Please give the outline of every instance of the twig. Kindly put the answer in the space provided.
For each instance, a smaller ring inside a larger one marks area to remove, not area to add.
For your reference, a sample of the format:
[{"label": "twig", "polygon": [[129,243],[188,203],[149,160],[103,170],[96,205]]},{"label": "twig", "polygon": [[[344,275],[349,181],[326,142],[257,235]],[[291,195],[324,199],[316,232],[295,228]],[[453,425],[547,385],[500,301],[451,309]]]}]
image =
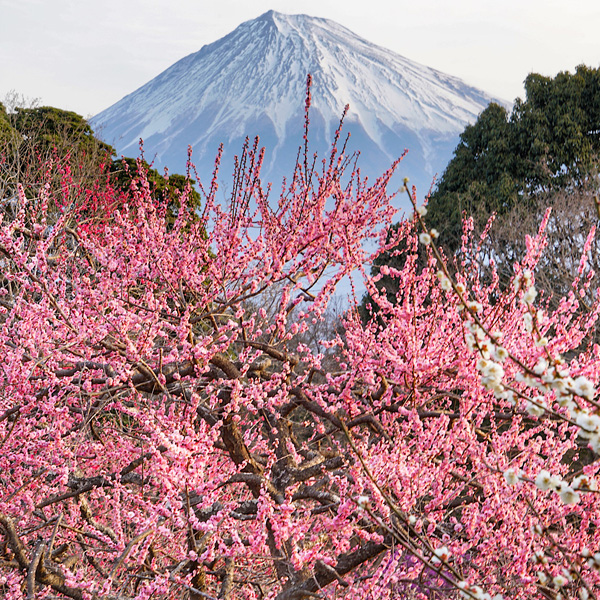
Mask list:
[{"label": "twig", "polygon": [[31,562],[29,566],[26,579],[27,593],[27,600],[35,600],[35,591],[36,573],[44,552],[45,543],[42,539],[37,544],[34,551]]},{"label": "twig", "polygon": [[227,600],[231,593],[233,586],[234,580],[235,560],[231,556],[226,559],[225,571],[218,597],[220,599]]},{"label": "twig", "polygon": [[109,575],[108,578],[111,582],[115,574],[118,569],[126,559],[129,554],[135,545],[144,539],[154,531],[153,529],[149,529],[136,536],[129,542],[124,550],[121,555],[117,558]]}]

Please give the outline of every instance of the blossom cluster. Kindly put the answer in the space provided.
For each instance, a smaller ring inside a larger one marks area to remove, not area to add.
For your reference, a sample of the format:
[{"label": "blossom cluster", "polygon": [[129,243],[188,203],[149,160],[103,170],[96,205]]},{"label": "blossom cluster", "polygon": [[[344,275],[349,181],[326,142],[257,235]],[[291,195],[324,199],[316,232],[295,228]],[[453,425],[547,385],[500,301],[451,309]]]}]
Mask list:
[{"label": "blossom cluster", "polygon": [[478,600],[503,600],[502,594],[496,594],[492,597],[490,593],[486,592],[479,586],[475,585],[471,585],[465,581],[461,581],[456,585],[460,591],[460,597],[463,598]]},{"label": "blossom cluster", "polygon": [[[392,227],[395,211],[387,190],[393,170],[369,185],[355,172],[343,178],[348,161],[333,152],[321,171],[302,164],[275,204],[259,180],[262,155],[256,144],[240,159],[228,207],[216,203],[218,174],[202,192],[202,214],[191,220],[183,194],[175,222],[165,220],[165,209],[150,195],[143,175],[127,196],[99,184],[87,195],[95,205],[53,210],[60,203],[20,194],[16,214],[0,221],[0,446],[0,596],[12,600],[38,597],[176,600],[218,597],[233,600],[320,598],[341,600],[454,598],[499,599],[597,598],[600,587],[600,505],[596,385],[600,379],[600,354],[594,337],[600,304],[581,308],[577,288],[551,311],[535,291],[534,274],[543,244],[542,231],[515,267],[517,285],[503,289],[497,277],[486,277],[472,258],[449,269],[432,230],[422,230],[426,209]],[[362,275],[371,300],[361,316],[357,300],[328,328],[329,310],[338,283]],[[388,250],[400,260],[368,272]],[[394,290],[380,287],[383,274],[394,280]]]}]

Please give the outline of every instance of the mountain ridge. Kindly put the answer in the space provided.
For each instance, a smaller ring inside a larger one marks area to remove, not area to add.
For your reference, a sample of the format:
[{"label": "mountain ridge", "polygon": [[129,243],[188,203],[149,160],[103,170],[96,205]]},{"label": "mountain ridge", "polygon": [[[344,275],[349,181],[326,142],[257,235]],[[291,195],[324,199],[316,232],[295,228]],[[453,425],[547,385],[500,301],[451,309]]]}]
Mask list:
[{"label": "mountain ridge", "polygon": [[321,153],[327,150],[346,104],[350,106],[344,129],[352,134],[350,150],[363,152],[359,163],[369,176],[379,175],[408,147],[409,154],[402,167],[417,182],[428,187],[434,174],[444,168],[466,124],[474,121],[481,110],[494,98],[454,77],[419,64],[364,39],[334,21],[305,15],[287,15],[271,10],[252,20],[244,22],[224,37],[179,60],[156,77],[92,119],[92,125],[104,139],[124,155],[137,155],[138,139],[143,138],[147,157],[155,157],[155,166],[169,166],[171,171],[184,168],[188,144],[194,148],[194,160],[204,177],[208,177],[219,143],[225,142],[225,168],[240,151],[244,137],[259,135],[267,153],[263,175],[274,181],[292,171],[302,138],[306,77],[309,72],[313,80],[311,114],[311,147]]}]

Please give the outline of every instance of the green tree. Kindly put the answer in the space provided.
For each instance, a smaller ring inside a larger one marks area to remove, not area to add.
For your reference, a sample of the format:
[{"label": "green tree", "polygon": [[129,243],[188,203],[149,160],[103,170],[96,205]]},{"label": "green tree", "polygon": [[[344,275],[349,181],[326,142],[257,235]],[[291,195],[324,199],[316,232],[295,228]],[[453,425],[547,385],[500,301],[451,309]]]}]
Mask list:
[{"label": "green tree", "polygon": [[124,157],[112,161],[109,171],[113,184],[124,191],[128,191],[133,183],[138,183],[141,178],[140,168],[145,175],[142,179],[148,182],[152,196],[157,200],[166,202],[166,218],[170,227],[177,217],[180,206],[180,197],[189,185],[190,189],[187,198],[189,213],[189,218],[194,222],[198,217],[197,211],[200,206],[200,195],[194,187],[195,181],[180,174],[171,174],[167,177],[163,176],[155,169],[151,168],[147,161]]},{"label": "green tree", "polygon": [[11,129],[9,118],[7,113],[6,108],[2,102],[0,102],[0,139],[2,139]]},{"label": "green tree", "polygon": [[[17,186],[22,185],[28,198],[36,197],[42,184],[49,184],[61,188],[61,178],[66,176],[77,185],[69,186],[69,198],[62,198],[66,203],[74,202],[79,195],[96,180],[103,169],[110,161],[115,149],[95,137],[91,128],[85,119],[76,113],[51,107],[26,107],[14,106],[8,110],[2,105],[0,109],[0,198],[10,198],[16,194]],[[44,175],[50,163],[60,163],[63,168],[56,171],[50,183]]]},{"label": "green tree", "polygon": [[[165,216],[169,224],[173,223],[179,211],[181,194],[189,184],[190,219],[196,219],[201,197],[193,187],[194,181],[180,174],[172,174],[168,177],[164,177],[144,161],[139,162],[132,158],[115,158],[115,149],[97,138],[88,122],[77,113],[52,107],[29,107],[17,106],[23,101],[13,98],[8,100],[13,106],[8,109],[0,102],[0,200],[13,197],[19,184],[23,186],[27,197],[32,198],[39,196],[40,186],[50,183],[56,190],[68,188],[69,198],[63,198],[64,204],[80,204],[89,208],[89,192],[106,177],[110,177],[116,187],[128,193],[132,183],[139,178],[138,167],[146,171],[152,194],[158,202],[166,201]],[[61,163],[62,169],[47,169],[50,163]],[[46,171],[54,173],[51,183],[45,175]],[[6,202],[2,205],[5,211],[10,210],[11,204]],[[69,179],[69,186],[64,185],[64,177]]]},{"label": "green tree", "polygon": [[546,189],[560,189],[574,185],[580,186],[585,182],[594,166],[600,150],[600,70],[579,66],[574,75],[563,71],[553,79],[532,73],[525,81],[526,101],[517,100],[513,113],[513,119],[517,152],[527,159],[524,172],[516,174],[535,190],[539,187]]},{"label": "green tree", "polygon": [[[460,252],[464,214],[474,217],[476,232],[481,231],[492,214],[497,214],[496,226],[489,239],[486,260],[495,259],[500,274],[510,277],[513,263],[523,249],[515,240],[523,238],[515,228],[527,223],[528,233],[534,233],[547,206],[557,203],[561,217],[566,219],[570,205],[573,222],[579,222],[581,210],[587,215],[591,207],[589,198],[594,192],[600,154],[600,70],[580,65],[574,74],[563,71],[553,78],[531,73],[525,80],[525,100],[516,99],[512,112],[495,103],[490,104],[479,116],[475,123],[466,127],[450,161],[429,200],[425,219],[428,226],[437,229],[440,234],[438,242],[449,257]],[[372,274],[378,275],[382,265],[399,268],[406,255],[393,249],[382,254],[373,265]],[[548,263],[543,279],[548,283],[565,281],[564,268]],[[379,289],[385,288],[390,298],[398,288],[393,276],[385,275],[378,282]],[[573,239],[564,238],[564,229],[553,223],[552,232],[556,243],[573,244]],[[367,296],[363,301],[363,317],[369,318],[367,307],[370,301]],[[424,265],[424,257],[419,255],[419,264]],[[581,249],[570,249],[573,256]],[[571,258],[569,264],[577,264]]]},{"label": "green tree", "polygon": [[511,131],[512,124],[506,108],[492,102],[480,115],[476,123],[467,127],[460,137],[460,141],[451,160],[430,199],[428,222],[444,235],[445,246],[453,250],[459,247],[462,230],[462,216],[463,212],[484,217],[494,212],[504,212],[510,209],[522,194],[521,184],[515,174],[518,169],[519,156],[515,156]]},{"label": "green tree", "polygon": [[16,108],[13,118],[13,126],[25,140],[33,138],[38,149],[57,150],[61,155],[67,150],[80,152],[94,153],[112,156],[115,152],[112,147],[96,138],[90,125],[84,118],[76,113],[52,107],[45,106],[37,108]]},{"label": "green tree", "polygon": [[516,99],[511,115],[498,104],[490,104],[480,115],[476,123],[466,128],[452,158],[429,201],[427,223],[442,233],[441,242],[448,251],[455,252],[460,246],[462,212],[473,215],[478,223],[486,221],[492,213],[505,214],[518,203],[523,207],[534,206],[536,194],[579,188],[594,174],[600,152],[600,69],[578,66],[574,75],[563,71],[553,78],[531,73],[525,81],[526,100]]}]

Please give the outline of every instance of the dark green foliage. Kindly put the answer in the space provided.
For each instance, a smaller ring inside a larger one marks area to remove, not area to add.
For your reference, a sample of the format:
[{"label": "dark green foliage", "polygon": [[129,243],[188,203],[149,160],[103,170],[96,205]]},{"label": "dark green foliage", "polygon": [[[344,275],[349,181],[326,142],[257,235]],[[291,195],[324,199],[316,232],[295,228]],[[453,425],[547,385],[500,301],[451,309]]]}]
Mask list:
[{"label": "dark green foliage", "polygon": [[139,181],[139,168],[143,169],[146,174],[152,195],[158,200],[166,201],[166,219],[171,226],[177,217],[180,206],[180,197],[189,185],[187,200],[190,220],[195,221],[198,217],[197,211],[200,207],[200,195],[193,186],[195,181],[180,174],[173,174],[166,177],[160,174],[157,170],[150,167],[146,161],[140,161],[130,158],[121,158],[113,161],[110,167],[110,174],[113,184],[124,191],[128,191],[132,185]]},{"label": "dark green foliage", "polygon": [[517,100],[513,111],[512,122],[515,155],[520,159],[516,176],[524,182],[527,190],[531,192],[544,191],[582,185],[594,168],[600,149],[600,70],[580,66],[574,75],[567,72],[560,73],[553,79],[533,74],[525,80],[526,101]]},{"label": "dark green foliage", "polygon": [[441,231],[441,244],[453,253],[460,247],[462,211],[474,216],[479,223],[486,220],[493,213],[504,214],[517,205],[534,206],[533,198],[539,193],[581,187],[595,171],[600,150],[600,70],[579,66],[574,75],[567,72],[559,73],[554,79],[531,73],[525,81],[526,101],[517,99],[510,117],[504,108],[493,103],[483,111],[475,124],[467,127],[461,136],[454,155],[429,202],[428,225]]},{"label": "dark green foliage", "polygon": [[[440,234],[438,242],[448,256],[456,255],[461,246],[463,214],[474,217],[476,232],[481,231],[492,214],[497,213],[501,235],[491,237],[496,246],[491,251],[499,269],[509,280],[521,236],[520,226],[528,221],[528,233],[535,233],[545,208],[557,198],[580,198],[592,187],[593,179],[597,174],[600,154],[600,70],[579,65],[574,74],[563,72],[552,78],[530,73],[525,82],[526,100],[517,99],[511,113],[493,102],[480,115],[476,123],[465,128],[452,158],[429,200],[425,220],[428,227],[437,229]],[[373,266],[372,275],[377,274],[382,264],[401,268],[393,250],[381,255]],[[398,287],[390,277],[385,277],[377,284],[380,289],[384,287],[390,300]],[[548,281],[566,281],[566,275],[548,272],[544,275]],[[368,318],[365,308],[370,299],[363,299],[363,315]],[[494,237],[502,238],[504,242],[499,245]]]},{"label": "dark green foliage", "polygon": [[495,211],[504,212],[510,209],[519,198],[521,191],[521,187],[515,173],[517,162],[512,149],[511,124],[507,110],[493,102],[483,111],[474,125],[469,125],[462,134],[454,155],[429,202],[428,224],[442,233],[444,244],[454,250],[459,246],[462,229],[462,214],[488,215]]},{"label": "dark green foliage", "polygon": [[70,148],[72,153],[74,145],[78,153],[87,152],[111,156],[115,153],[113,148],[94,137],[92,129],[85,119],[76,113],[52,107],[41,107],[37,108],[17,108],[12,119],[14,128],[26,139],[34,138],[39,150],[44,149],[50,150],[55,148],[59,153]]},{"label": "dark green foliage", "polygon": [[[391,267],[393,269],[402,270],[405,266],[407,257],[415,258],[419,248],[409,247],[410,240],[402,239],[398,245],[389,252],[383,253],[374,259],[371,270],[371,275],[380,277],[376,284],[379,291],[385,290],[385,297],[390,303],[394,303],[398,293],[400,292],[398,281],[396,278],[388,274],[381,274],[380,267],[384,265]],[[360,316],[364,322],[368,321],[379,312],[378,304],[373,302],[368,294],[364,294],[359,308]],[[396,236],[399,226],[398,224],[391,227],[387,238],[386,243],[390,244],[391,239]]]},{"label": "dark green foliage", "polygon": [[0,139],[3,139],[8,133],[11,129],[9,118],[4,105],[0,101]]},{"label": "dark green foliage", "polygon": [[[71,178],[80,185],[70,189],[76,194],[85,186],[92,185],[114,152],[113,148],[94,137],[93,132],[88,123],[80,116],[75,113],[50,107],[26,108],[17,107],[8,112],[2,104],[0,108],[0,199],[15,195],[19,183],[23,187],[27,196],[32,198],[38,195],[41,183],[50,183],[60,188],[61,182],[56,174],[55,181],[50,182],[46,180],[45,174],[49,161],[63,166],[55,172],[68,170]],[[76,200],[74,196],[64,200],[68,203]]]},{"label": "dark green foliage", "polygon": [[[60,163],[61,168],[52,171],[69,177],[74,185],[66,186],[71,196],[63,199],[65,205],[82,203],[87,206],[89,201],[88,190],[108,175],[116,186],[127,192],[138,175],[138,162],[131,158],[112,159],[116,152],[111,146],[98,139],[87,121],[76,113],[51,107],[15,108],[9,111],[0,102],[0,198],[8,198],[15,195],[18,183],[22,185],[28,198],[38,195],[41,182],[48,183],[44,174],[48,162]],[[192,187],[195,182],[177,173],[166,178],[143,161],[139,164],[147,173],[151,191],[159,202],[166,201],[165,216],[169,224],[173,223],[178,213],[181,193],[190,185],[188,201],[191,219],[196,219],[201,195]],[[51,184],[63,189],[61,177]]]}]

